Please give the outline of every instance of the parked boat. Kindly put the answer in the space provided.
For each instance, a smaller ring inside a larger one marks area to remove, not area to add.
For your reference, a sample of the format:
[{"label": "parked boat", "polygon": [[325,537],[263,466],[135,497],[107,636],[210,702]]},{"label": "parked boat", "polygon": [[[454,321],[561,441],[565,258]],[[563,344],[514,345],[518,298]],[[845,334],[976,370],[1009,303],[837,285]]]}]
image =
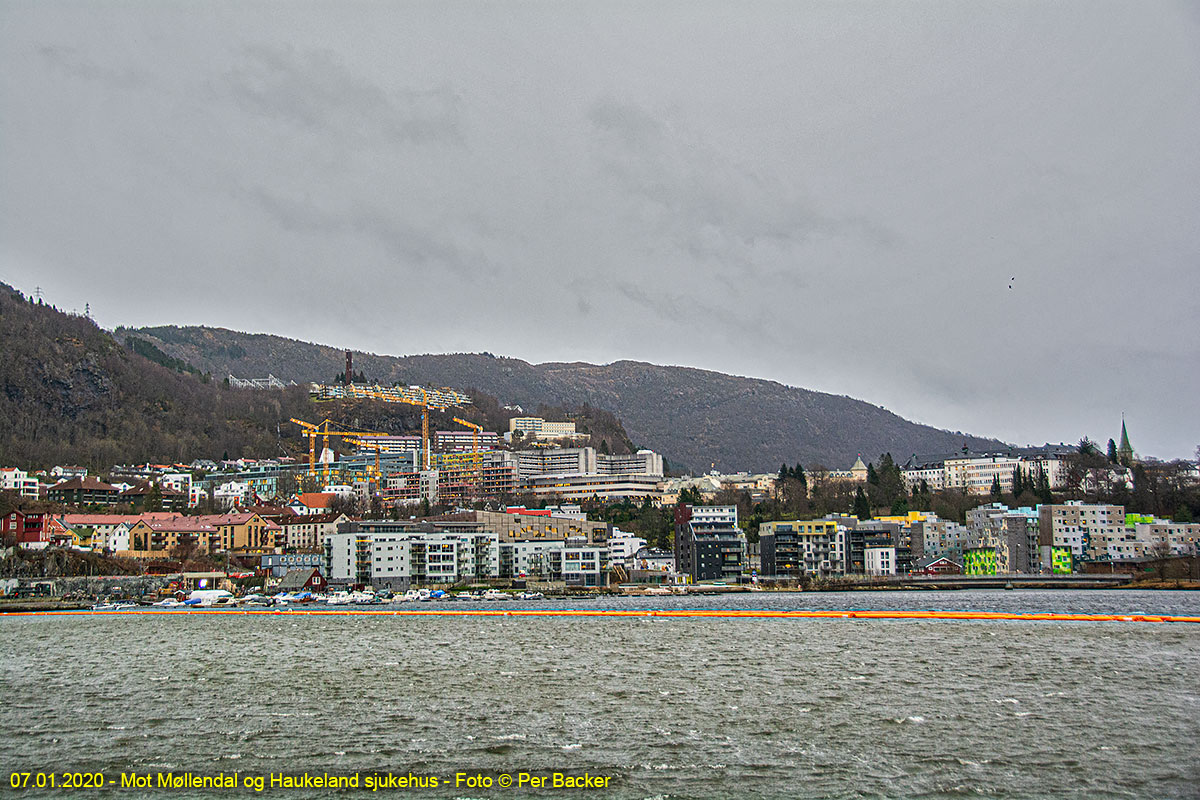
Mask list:
[{"label": "parked boat", "polygon": [[232,594],[228,591],[224,590],[195,590],[189,595],[188,599],[184,601],[185,605],[193,607],[209,607],[218,606],[235,605],[236,601]]}]

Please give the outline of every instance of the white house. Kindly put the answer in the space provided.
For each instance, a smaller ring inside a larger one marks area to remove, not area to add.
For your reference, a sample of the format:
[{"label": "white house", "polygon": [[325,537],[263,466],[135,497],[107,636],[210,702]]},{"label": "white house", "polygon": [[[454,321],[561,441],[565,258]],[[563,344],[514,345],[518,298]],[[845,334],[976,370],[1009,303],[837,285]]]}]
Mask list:
[{"label": "white house", "polygon": [[0,491],[12,491],[23,497],[36,499],[38,495],[38,482],[36,478],[31,478],[28,473],[15,467],[0,468]]},{"label": "white house", "polygon": [[228,509],[238,505],[250,504],[251,486],[248,482],[230,481],[216,487],[213,491],[213,500],[219,507]]}]

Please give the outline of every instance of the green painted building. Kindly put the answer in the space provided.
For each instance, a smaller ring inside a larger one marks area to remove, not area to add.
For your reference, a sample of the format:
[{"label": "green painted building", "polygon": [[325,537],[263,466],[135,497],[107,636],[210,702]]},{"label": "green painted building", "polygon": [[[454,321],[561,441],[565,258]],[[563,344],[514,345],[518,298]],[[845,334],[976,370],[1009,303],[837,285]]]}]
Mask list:
[{"label": "green painted building", "polygon": [[963,575],[996,575],[998,562],[996,549],[992,547],[983,547],[963,550]]},{"label": "green painted building", "polygon": [[1071,549],[1068,547],[1053,547],[1051,551],[1051,562],[1053,574],[1072,574],[1073,570],[1073,562]]}]

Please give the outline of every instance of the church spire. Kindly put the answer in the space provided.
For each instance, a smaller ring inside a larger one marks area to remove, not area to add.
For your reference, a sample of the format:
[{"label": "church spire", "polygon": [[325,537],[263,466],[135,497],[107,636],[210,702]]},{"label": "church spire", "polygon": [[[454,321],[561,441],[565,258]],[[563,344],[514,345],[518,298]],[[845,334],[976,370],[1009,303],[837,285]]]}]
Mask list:
[{"label": "church spire", "polygon": [[1122,418],[1122,426],[1120,444],[1118,448],[1118,458],[1121,464],[1130,465],[1134,459],[1134,452],[1130,443],[1124,418]]}]

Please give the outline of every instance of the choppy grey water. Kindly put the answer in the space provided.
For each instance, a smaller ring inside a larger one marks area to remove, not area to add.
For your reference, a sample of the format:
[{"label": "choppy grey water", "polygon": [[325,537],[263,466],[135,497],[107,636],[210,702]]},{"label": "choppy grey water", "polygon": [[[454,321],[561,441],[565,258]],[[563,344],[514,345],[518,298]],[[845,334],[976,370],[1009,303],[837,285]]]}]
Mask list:
[{"label": "choppy grey water", "polygon": [[[1180,624],[661,618],[365,617],[198,615],[0,617],[0,781],[8,791],[9,772],[62,771],[266,775],[271,773],[412,774],[451,779],[459,771],[496,776],[519,772],[612,775],[610,788],[590,795],[623,798],[793,798],[800,797],[1179,798],[1200,796],[1200,626]],[[579,607],[906,608],[1200,614],[1200,594],[1060,591],[785,595],[590,602]],[[577,792],[455,787],[428,791],[390,790],[392,796],[497,798],[575,796]],[[212,797],[213,790],[115,789],[87,793],[124,797]],[[264,793],[277,797],[367,796],[371,792],[278,789]],[[80,791],[26,791],[32,796],[77,796]]]}]

